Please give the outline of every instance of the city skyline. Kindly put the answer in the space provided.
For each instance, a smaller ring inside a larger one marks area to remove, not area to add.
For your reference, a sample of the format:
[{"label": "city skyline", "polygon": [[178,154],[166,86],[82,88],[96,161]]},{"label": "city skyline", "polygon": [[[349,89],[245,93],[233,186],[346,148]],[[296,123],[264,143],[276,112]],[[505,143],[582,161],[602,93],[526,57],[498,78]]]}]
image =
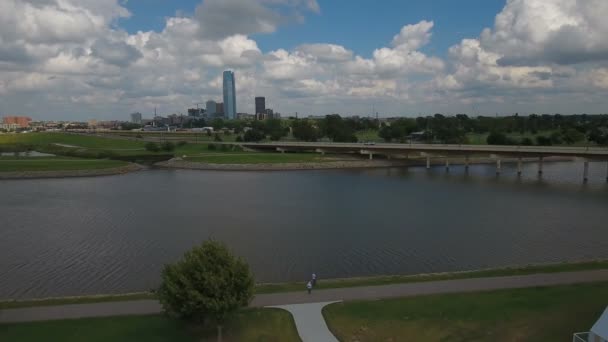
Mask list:
[{"label": "city skyline", "polygon": [[[98,3],[69,0],[44,2],[7,0],[0,5],[1,20],[0,35],[4,48],[0,50],[0,115],[26,115],[42,120],[118,119],[133,112],[151,113],[155,107],[162,113],[176,113],[210,99],[222,100],[223,70],[235,71],[235,92],[239,94],[234,104],[242,112],[254,113],[253,98],[261,93],[272,100],[274,110],[287,114],[320,115],[335,113],[346,115],[414,116],[434,113],[484,115],[516,113],[605,113],[608,106],[608,46],[604,38],[608,31],[603,19],[608,12],[608,2],[597,0],[486,0],[406,2],[392,0],[381,3],[361,0],[356,2],[331,1],[191,0],[177,4],[149,5],[109,0]],[[348,4],[349,19],[340,15]]]}]

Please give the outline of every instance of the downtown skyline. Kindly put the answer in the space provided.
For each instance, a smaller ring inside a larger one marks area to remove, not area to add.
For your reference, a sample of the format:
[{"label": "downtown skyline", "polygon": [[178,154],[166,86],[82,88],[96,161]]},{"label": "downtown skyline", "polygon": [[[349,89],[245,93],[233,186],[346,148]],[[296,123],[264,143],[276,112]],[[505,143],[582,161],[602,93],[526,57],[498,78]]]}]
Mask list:
[{"label": "downtown skyline", "polygon": [[[603,19],[608,12],[608,2],[597,0],[519,0],[463,1],[456,4],[441,0],[412,4],[392,0],[385,3],[301,0],[294,1],[234,0],[187,1],[169,5],[154,2],[146,8],[141,2],[52,0],[44,2],[7,0],[0,3],[0,115],[27,115],[42,120],[120,119],[132,112],[151,113],[155,108],[164,113],[181,112],[207,100],[224,98],[222,71],[234,70],[237,96],[234,106],[244,112],[255,112],[253,98],[263,95],[273,99],[273,108],[285,114],[321,115],[331,113],[366,116],[378,112],[383,116],[469,113],[473,115],[548,113],[606,113],[608,106],[608,45],[604,38],[608,29]],[[338,15],[347,11],[352,19]]]}]

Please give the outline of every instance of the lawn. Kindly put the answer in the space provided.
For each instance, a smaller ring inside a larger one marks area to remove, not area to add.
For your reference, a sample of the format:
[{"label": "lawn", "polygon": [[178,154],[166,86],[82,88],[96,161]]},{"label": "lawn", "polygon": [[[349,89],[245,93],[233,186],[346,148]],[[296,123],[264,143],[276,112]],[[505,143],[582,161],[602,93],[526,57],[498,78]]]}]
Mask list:
[{"label": "lawn", "polygon": [[120,139],[114,139],[101,137],[90,135],[82,135],[54,132],[52,133],[39,133],[17,134],[10,134],[0,135],[0,145],[7,144],[13,145],[17,144],[28,145],[46,145],[56,143],[81,147],[92,149],[118,149],[143,149],[144,145],[143,142]]},{"label": "lawn", "polygon": [[608,303],[608,283],[508,290],[463,294],[437,295],[374,301],[341,303],[328,306],[322,311],[331,330],[341,341],[525,341],[570,341],[574,332],[588,331],[603,311]]},{"label": "lawn", "polygon": [[[13,324],[0,325],[0,341],[58,341],[67,342],[86,341],[90,342],[101,341],[124,342],[131,341],[145,341],[149,342],[160,341],[216,341],[216,328],[212,326],[203,329],[189,325],[185,323],[159,315],[149,316],[132,316],[56,321]],[[291,315],[286,311],[275,309],[249,309],[240,312],[224,326],[224,341],[300,341]]]},{"label": "lawn", "polygon": [[129,165],[125,162],[121,161],[100,159],[101,160],[87,159],[61,158],[42,158],[37,157],[27,158],[6,158],[2,157],[0,160],[0,172],[43,171],[57,171],[80,170],[103,169],[119,167]]},{"label": "lawn", "polygon": [[318,154],[308,153],[234,153],[230,154],[222,154],[191,157],[187,158],[184,160],[195,162],[218,164],[262,164],[285,163],[323,162],[330,161],[335,161],[330,158],[326,158]]}]

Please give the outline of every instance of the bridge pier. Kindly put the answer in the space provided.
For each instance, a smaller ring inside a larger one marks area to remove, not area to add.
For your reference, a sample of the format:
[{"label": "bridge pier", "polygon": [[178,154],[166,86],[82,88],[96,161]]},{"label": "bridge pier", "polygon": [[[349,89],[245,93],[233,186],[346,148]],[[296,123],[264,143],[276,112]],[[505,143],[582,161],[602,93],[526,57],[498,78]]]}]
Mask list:
[{"label": "bridge pier", "polygon": [[278,148],[277,146],[276,150],[281,153],[283,153],[281,154],[285,153],[285,149],[281,148]]},{"label": "bridge pier", "polygon": [[315,152],[322,154],[320,155],[325,155],[325,150],[321,149],[316,149]]},{"label": "bridge pier", "polygon": [[449,157],[446,157],[445,162],[446,172],[449,172],[450,168],[450,164]]},{"label": "bridge pier", "polygon": [[607,164],[607,171],[606,180],[608,183],[608,161]]},{"label": "bridge pier", "polygon": [[499,175],[500,175],[501,171],[501,159],[497,159],[496,164],[496,174]]},{"label": "bridge pier", "polygon": [[521,176],[522,174],[522,157],[520,157],[518,158],[517,167],[517,172],[518,176]]},{"label": "bridge pier", "polygon": [[373,160],[373,153],[369,153],[369,160]]},{"label": "bridge pier", "polygon": [[539,175],[542,175],[543,173],[543,165],[544,157],[539,157],[538,172]]},{"label": "bridge pier", "polygon": [[470,161],[469,157],[467,154],[465,157],[465,172],[468,172],[469,171]]},{"label": "bridge pier", "polygon": [[584,165],[584,170],[583,179],[584,183],[586,183],[588,182],[589,170],[589,161],[587,160],[585,160]]},{"label": "bridge pier", "polygon": [[426,166],[427,170],[431,168],[431,165],[430,156],[427,156],[426,159]]}]

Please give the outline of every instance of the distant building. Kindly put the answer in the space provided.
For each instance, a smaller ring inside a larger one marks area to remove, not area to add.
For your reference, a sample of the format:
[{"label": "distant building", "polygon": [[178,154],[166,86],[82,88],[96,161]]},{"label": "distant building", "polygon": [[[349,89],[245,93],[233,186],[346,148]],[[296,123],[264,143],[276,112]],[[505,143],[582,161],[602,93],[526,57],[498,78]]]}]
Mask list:
[{"label": "distant building", "polygon": [[211,118],[216,114],[217,110],[217,104],[215,101],[211,101],[211,100],[206,102],[206,112],[208,117]]},{"label": "distant building", "polygon": [[188,116],[191,117],[200,117],[204,116],[205,110],[201,108],[192,108],[188,109]]},{"label": "distant building", "polygon": [[255,114],[265,114],[266,112],[266,110],[265,97],[255,97]]},{"label": "distant building", "polygon": [[142,122],[142,114],[138,112],[134,113],[133,113],[129,116],[131,116],[131,123],[137,124],[141,124]]},{"label": "distant building", "polygon": [[228,119],[235,119],[237,111],[236,104],[236,98],[235,81],[234,72],[230,71],[224,71],[223,76],[223,93],[224,109],[225,117]]},{"label": "distant building", "polygon": [[9,125],[13,124],[14,125],[18,125],[19,128],[27,128],[32,120],[30,117],[22,116],[7,116],[3,118],[3,124]]},{"label": "distant building", "polygon": [[216,117],[218,117],[225,116],[224,107],[224,103],[217,103],[216,106]]},{"label": "distant building", "polygon": [[237,119],[242,120],[255,119],[255,115],[254,114],[242,113],[237,113]]},{"label": "distant building", "polygon": [[265,114],[266,112],[266,119],[272,119],[274,117],[274,113],[273,109],[267,108]]}]

